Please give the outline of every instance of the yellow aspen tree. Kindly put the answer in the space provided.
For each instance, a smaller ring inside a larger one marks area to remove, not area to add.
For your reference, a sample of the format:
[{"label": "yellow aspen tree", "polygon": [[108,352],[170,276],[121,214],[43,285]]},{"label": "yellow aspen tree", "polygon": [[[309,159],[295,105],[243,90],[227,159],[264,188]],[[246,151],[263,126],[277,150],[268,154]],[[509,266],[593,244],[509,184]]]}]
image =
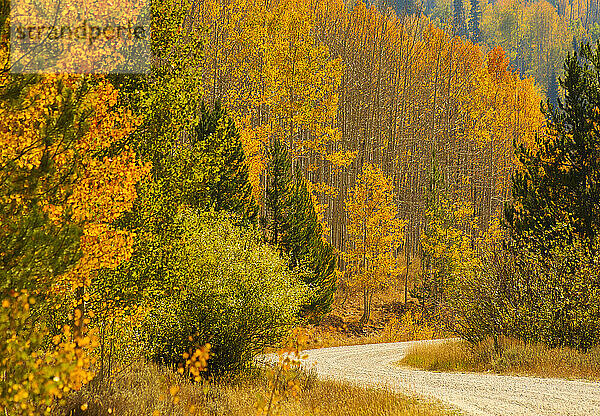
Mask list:
[{"label": "yellow aspen tree", "polygon": [[[148,173],[149,167],[138,163],[135,153],[121,143],[137,127],[138,121],[130,112],[117,106],[117,91],[103,77],[54,74],[26,77],[1,72],[0,89],[4,98],[0,102],[0,238],[3,248],[0,252],[0,259],[5,266],[2,272],[2,284],[8,291],[23,291],[44,299],[44,308],[52,313],[59,309],[67,309],[74,327],[64,326],[62,334],[53,339],[55,346],[44,352],[47,356],[60,355],[60,362],[69,361],[69,376],[46,388],[50,398],[80,387],[91,379],[89,348],[94,346],[93,337],[87,336],[85,328],[89,320],[86,315],[87,288],[99,269],[116,267],[132,253],[133,234],[113,226],[113,221],[130,208],[136,196],[136,184]],[[62,371],[50,362],[38,365],[35,369],[40,375]],[[43,340],[27,346],[28,352],[35,355]],[[15,326],[15,339],[29,332]],[[7,61],[7,50],[0,50],[0,60]],[[9,97],[11,89],[19,92]]]},{"label": "yellow aspen tree", "polygon": [[358,156],[377,164],[389,178],[398,197],[398,210],[410,223],[406,230],[410,255],[416,255],[419,248],[419,237],[425,223],[426,173],[433,157],[437,159],[449,191],[472,204],[482,233],[507,198],[514,161],[511,142],[531,142],[543,122],[539,104],[541,95],[530,79],[524,79],[508,65],[508,57],[495,50],[486,56],[483,49],[467,40],[451,36],[424,16],[406,16],[399,19],[392,13],[384,13],[367,2],[359,1],[347,8],[343,0],[276,0],[267,2],[255,0],[202,0],[196,4],[200,11],[196,16],[198,27],[206,28],[202,81],[207,101],[221,100],[234,117],[242,136],[255,198],[260,201],[264,199],[266,150],[274,136],[287,145],[294,159],[294,169],[299,167],[312,183],[330,230],[327,237],[339,251],[346,251],[346,235],[344,201],[360,170],[354,164]]},{"label": "yellow aspen tree", "polygon": [[[251,181],[257,196],[261,195],[260,180],[264,170],[266,150],[275,137],[286,144],[294,157],[315,154],[327,155],[327,144],[341,139],[336,124],[338,101],[337,91],[342,75],[341,59],[332,57],[327,46],[315,36],[315,4],[301,0],[278,0],[271,2],[244,0],[202,0],[198,6],[201,11],[198,15],[197,24],[208,29],[204,38],[205,54],[202,78],[209,102],[220,100],[232,115],[239,129],[247,156]],[[344,159],[341,153],[331,159],[333,164]]]},{"label": "yellow aspen tree", "polygon": [[403,229],[407,222],[399,218],[392,184],[385,176],[379,167],[369,164],[365,164],[354,188],[350,191],[345,203],[348,220],[347,224],[349,241],[349,248],[345,254],[352,283],[363,292],[363,314],[360,320],[361,325],[366,324],[370,318],[372,297],[375,289],[388,282],[395,272],[396,264],[395,255],[403,240]]}]

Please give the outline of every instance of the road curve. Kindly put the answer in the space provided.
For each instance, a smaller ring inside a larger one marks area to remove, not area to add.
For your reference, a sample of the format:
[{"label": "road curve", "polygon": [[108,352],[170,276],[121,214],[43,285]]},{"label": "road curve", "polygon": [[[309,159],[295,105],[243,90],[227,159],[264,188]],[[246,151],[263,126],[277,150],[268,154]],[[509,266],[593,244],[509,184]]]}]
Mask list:
[{"label": "road curve", "polygon": [[545,378],[505,376],[491,374],[471,373],[450,373],[432,372],[398,367],[396,364],[413,344],[420,342],[440,342],[444,340],[359,345],[317,349],[305,351],[308,356],[304,364],[306,368],[314,370],[319,377],[345,381],[365,386],[384,386],[396,391],[435,399],[468,415],[528,416],[557,415],[587,416],[600,415],[600,382],[592,382]]}]

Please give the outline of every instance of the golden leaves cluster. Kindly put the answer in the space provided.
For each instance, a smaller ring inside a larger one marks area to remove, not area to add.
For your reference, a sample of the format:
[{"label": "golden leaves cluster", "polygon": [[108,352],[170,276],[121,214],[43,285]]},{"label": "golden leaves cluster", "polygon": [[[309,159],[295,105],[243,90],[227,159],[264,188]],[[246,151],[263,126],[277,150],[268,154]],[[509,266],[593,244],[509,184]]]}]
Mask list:
[{"label": "golden leaves cluster", "polygon": [[[34,189],[25,187],[12,192],[2,192],[3,203],[12,203],[23,209],[36,200],[54,224],[76,224],[84,230],[81,240],[83,258],[69,276],[76,286],[89,281],[91,271],[103,267],[114,267],[126,258],[131,248],[131,234],[113,230],[109,224],[122,213],[130,209],[136,194],[135,184],[149,172],[149,166],[139,164],[133,151],[126,149],[114,156],[99,159],[95,156],[129,135],[140,123],[129,111],[116,107],[117,91],[106,81],[100,78],[92,82],[84,77],[55,74],[42,76],[37,82],[27,87],[19,102],[15,103],[5,100],[0,101],[0,167],[0,178],[8,183],[18,178],[33,175],[43,169],[43,165],[50,163],[51,167]],[[60,118],[72,112],[71,126],[65,131],[60,129]],[[11,81],[10,74],[0,74],[0,86],[8,87]],[[78,103],[73,103],[73,93],[82,94]],[[23,215],[23,211],[15,208],[14,215]],[[85,131],[77,136],[76,131]],[[60,134],[67,136],[61,140]]]},{"label": "golden leaves cluster", "polygon": [[349,239],[349,247],[345,254],[349,270],[353,277],[352,282],[362,288],[374,288],[385,282],[394,275],[396,267],[396,252],[402,243],[406,221],[399,217],[392,183],[385,176],[379,167],[371,164],[365,164],[361,174],[358,178],[354,188],[350,190],[349,195],[345,200],[345,204],[348,220],[347,228]]},{"label": "golden leaves cluster", "polygon": [[65,325],[59,334],[53,337],[51,345],[42,349],[43,344],[49,335],[48,329],[43,326],[32,328],[30,334],[22,332],[23,325],[31,319],[30,309],[36,300],[25,290],[9,293],[2,301],[0,312],[0,329],[2,334],[0,340],[0,369],[5,376],[0,383],[0,409],[24,415],[50,414],[53,404],[70,392],[78,389],[92,379],[94,373],[89,370],[92,360],[87,352],[97,346],[97,338],[92,334],[74,337],[69,326]]},{"label": "golden leaves cluster", "polygon": [[257,416],[274,416],[282,414],[282,403],[288,398],[292,398],[297,399],[302,389],[301,382],[302,373],[301,364],[308,357],[301,352],[306,346],[312,334],[310,329],[298,327],[291,331],[284,347],[280,348],[277,352],[278,361],[273,368],[268,368],[266,372],[269,382],[268,384],[270,392],[267,398],[259,394],[258,399],[254,405]]},{"label": "golden leaves cluster", "polygon": [[194,348],[189,352],[183,353],[183,359],[186,361],[179,365],[178,372],[182,374],[186,373],[197,382],[201,382],[201,373],[207,369],[207,363],[211,355],[211,347],[210,342],[200,347]]}]

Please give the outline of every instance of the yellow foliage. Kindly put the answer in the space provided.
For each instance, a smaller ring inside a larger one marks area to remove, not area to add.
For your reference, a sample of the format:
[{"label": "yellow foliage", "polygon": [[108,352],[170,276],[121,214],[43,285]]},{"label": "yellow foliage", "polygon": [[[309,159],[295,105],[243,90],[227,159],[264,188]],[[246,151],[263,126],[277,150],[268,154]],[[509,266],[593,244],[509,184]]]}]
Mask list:
[{"label": "yellow foliage", "polygon": [[[312,3],[301,0],[279,0],[268,2],[258,2],[251,0],[201,0],[198,5],[198,25],[205,28],[205,60],[203,70],[203,83],[208,98],[221,99],[225,107],[230,110],[240,131],[256,196],[261,196],[259,178],[265,167],[265,149],[275,136],[288,145],[293,156],[314,152],[324,154],[328,143],[339,140],[340,134],[335,125],[338,106],[337,90],[342,74],[342,66],[340,58],[333,58],[324,43],[316,38],[316,11]],[[352,155],[341,152],[332,158],[334,163],[348,164]]]},{"label": "yellow foliage", "polygon": [[433,339],[437,335],[434,326],[426,320],[420,312],[408,311],[402,315],[400,319],[394,318],[387,322],[382,333],[382,339],[387,342],[394,341],[420,340]]},{"label": "yellow foliage", "polygon": [[[210,354],[211,345],[208,343],[203,346],[194,349],[188,353],[184,353],[183,357],[186,361],[180,365],[178,370],[180,374],[188,373],[190,377],[194,379],[194,381],[199,382],[201,381],[201,372],[205,371],[207,367],[207,361],[209,360],[211,353]],[[171,392],[172,397],[176,395]]]},{"label": "yellow foliage", "polygon": [[48,329],[43,326],[31,328],[30,306],[35,300],[27,291],[10,293],[2,302],[0,313],[0,371],[3,375],[0,385],[0,409],[12,415],[29,415],[50,414],[56,399],[60,399],[71,391],[76,390],[91,380],[94,374],[89,370],[92,362],[87,352],[97,346],[97,338],[92,334],[74,337],[69,326],[64,326],[60,334],[54,336],[49,347],[44,346],[45,339],[50,335]]},{"label": "yellow foliage", "polygon": [[301,375],[301,360],[307,357],[300,353],[305,347],[311,335],[311,331],[305,328],[298,327],[292,330],[285,346],[277,351],[278,358],[278,362],[274,368],[267,370],[267,376],[269,379],[269,387],[270,393],[268,398],[260,395],[254,405],[257,416],[277,416],[282,415],[281,410],[281,403],[285,398],[290,397],[297,399],[301,389],[300,379]]},{"label": "yellow foliage", "polygon": [[480,262],[473,247],[473,232],[477,227],[477,222],[472,205],[468,202],[459,200],[451,201],[444,195],[440,195],[437,203],[427,211],[428,222],[420,240],[428,275],[424,277],[427,290],[434,296],[443,297],[454,288],[453,283],[456,279],[469,275]]},{"label": "yellow foliage", "polygon": [[[12,366],[30,369],[30,376],[3,391],[2,397],[20,405],[26,415],[40,411],[38,406],[51,406],[53,395],[58,398],[72,390],[77,390],[91,379],[92,374],[89,370],[92,360],[88,352],[98,346],[94,334],[85,328],[90,321],[84,314],[84,303],[90,299],[85,290],[98,269],[116,267],[131,255],[134,234],[113,228],[114,220],[130,209],[136,196],[136,184],[149,173],[150,166],[138,163],[134,152],[120,144],[141,122],[128,110],[117,106],[118,91],[102,76],[46,74],[24,79],[4,71],[0,75],[0,91],[6,93],[12,88],[20,88],[19,99],[0,99],[0,201],[5,208],[0,217],[0,238],[10,238],[11,228],[37,209],[46,213],[50,224],[57,228],[76,227],[80,229],[80,257],[72,255],[76,262],[59,276],[47,269],[31,278],[50,287],[48,297],[57,309],[72,306],[73,331],[67,326],[63,328],[62,335],[53,337],[54,347],[44,350],[41,343],[48,333],[46,328],[35,328],[35,343],[23,339],[26,327],[42,324],[20,321],[23,315],[11,316],[8,310],[18,304],[28,306],[15,294],[16,300],[4,299],[0,317],[11,335],[5,346],[2,366],[19,377]],[[8,58],[5,42],[0,50],[0,59],[4,65]]]},{"label": "yellow foliage", "polygon": [[365,164],[362,173],[357,180],[355,187],[350,191],[345,203],[348,219],[347,229],[349,238],[347,250],[345,254],[352,283],[362,289],[372,289],[385,282],[396,273],[397,264],[395,255],[403,240],[405,220],[399,219],[392,185],[379,168],[370,164]]}]

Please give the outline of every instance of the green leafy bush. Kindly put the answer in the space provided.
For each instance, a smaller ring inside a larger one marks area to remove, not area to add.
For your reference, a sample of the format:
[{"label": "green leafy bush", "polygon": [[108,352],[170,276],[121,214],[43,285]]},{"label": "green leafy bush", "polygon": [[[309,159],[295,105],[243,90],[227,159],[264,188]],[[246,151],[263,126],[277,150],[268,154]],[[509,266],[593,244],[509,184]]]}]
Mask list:
[{"label": "green leafy bush", "polygon": [[460,278],[460,287],[451,300],[449,316],[454,316],[454,327],[463,338],[474,343],[481,341],[487,337],[505,335],[527,342],[542,343],[550,347],[570,347],[585,351],[598,344],[600,340],[600,265],[597,255],[592,254],[598,249],[576,240],[560,242],[545,256],[524,246],[515,247],[486,255],[478,268]]},{"label": "green leafy bush", "polygon": [[155,309],[148,315],[145,323],[146,339],[152,359],[158,362],[174,364],[179,362],[183,353],[196,346],[210,343],[213,355],[209,362],[208,373],[217,373],[240,370],[247,366],[253,357],[267,346],[275,344],[295,324],[299,310],[309,293],[299,278],[290,272],[284,259],[272,248],[261,242],[260,236],[252,230],[235,226],[221,215],[211,214],[196,214],[188,212],[181,220],[182,237],[173,248],[176,259],[173,268],[171,281],[167,283],[168,295],[157,301]]}]

